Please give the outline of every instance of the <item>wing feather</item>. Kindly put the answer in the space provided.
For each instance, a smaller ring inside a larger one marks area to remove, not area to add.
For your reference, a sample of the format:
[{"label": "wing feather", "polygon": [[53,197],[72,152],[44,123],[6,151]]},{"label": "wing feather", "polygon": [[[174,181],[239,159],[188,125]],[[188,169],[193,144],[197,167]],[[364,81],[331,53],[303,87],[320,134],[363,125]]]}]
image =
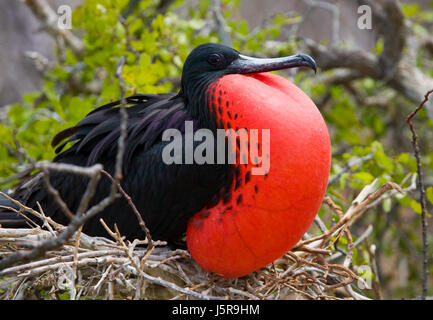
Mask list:
[{"label": "wing feather", "polygon": [[[125,166],[138,148],[150,149],[161,137],[164,130],[171,126],[182,127],[182,123],[186,120],[191,120],[181,99],[171,94],[156,95],[148,94],[136,95],[126,98],[128,119],[127,127],[128,133],[125,154]],[[117,149],[116,142],[120,135],[120,112],[121,101],[115,101],[100,107],[91,112],[74,127],[66,129],[55,136],[52,142],[53,147],[58,146],[56,150],[57,155],[54,161],[62,161],[72,154],[83,153],[88,153],[87,166],[100,161],[104,158],[110,157]],[[69,142],[75,142],[69,149],[63,150]]]}]

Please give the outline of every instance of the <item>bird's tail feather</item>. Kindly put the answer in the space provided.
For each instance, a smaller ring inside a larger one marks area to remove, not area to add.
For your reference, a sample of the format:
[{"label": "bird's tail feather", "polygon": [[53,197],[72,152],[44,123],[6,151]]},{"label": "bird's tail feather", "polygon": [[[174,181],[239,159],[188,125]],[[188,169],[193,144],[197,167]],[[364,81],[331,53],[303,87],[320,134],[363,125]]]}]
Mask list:
[{"label": "bird's tail feather", "polygon": [[28,225],[26,223],[26,219],[21,215],[11,210],[6,209],[8,208],[12,208],[17,209],[19,208],[13,203],[7,199],[1,196],[0,197],[0,226],[4,228],[18,228],[25,227]]}]

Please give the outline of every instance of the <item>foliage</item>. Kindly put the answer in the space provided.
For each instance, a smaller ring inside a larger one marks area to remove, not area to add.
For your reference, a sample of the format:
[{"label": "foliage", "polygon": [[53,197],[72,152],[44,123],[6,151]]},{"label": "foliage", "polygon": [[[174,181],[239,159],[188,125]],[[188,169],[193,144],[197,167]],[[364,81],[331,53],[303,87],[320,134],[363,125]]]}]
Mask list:
[{"label": "foliage", "polygon": [[[178,90],[183,61],[192,48],[204,42],[219,42],[219,35],[210,9],[211,1],[202,0],[193,8],[189,8],[180,0],[174,2],[165,13],[161,11],[156,0],[142,0],[128,17],[121,18],[129,2],[125,0],[87,0],[73,12],[73,31],[82,35],[85,53],[80,56],[67,47],[56,47],[56,61],[45,68],[43,88],[39,91],[26,94],[21,102],[8,107],[7,118],[0,123],[0,159],[0,176],[7,177],[19,171],[25,163],[14,151],[18,143],[32,159],[53,159],[54,152],[50,145],[51,138],[61,130],[74,125],[95,107],[119,98],[120,90],[115,74],[117,64],[121,56],[127,57],[122,73],[128,88],[127,95],[135,92],[158,93]],[[320,101],[329,93],[328,103],[319,106],[330,130],[333,147],[333,160],[331,177],[338,174],[340,178],[330,186],[327,193],[341,207],[346,208],[362,188],[377,178],[381,184],[389,181],[397,183],[403,188],[409,188],[417,168],[410,144],[410,136],[405,124],[405,118],[415,106],[398,95],[392,95],[385,106],[357,98],[346,86],[334,85],[329,87],[300,71],[293,79],[315,101]],[[382,205],[371,209],[360,223],[360,231],[370,224],[375,227],[370,242],[376,244],[380,279],[387,297],[414,297],[420,293],[420,208],[418,192],[413,190],[404,195],[387,199]],[[241,16],[240,1],[223,0],[223,12],[234,47],[244,53],[257,56],[290,54],[298,50],[299,44],[294,37],[282,39],[281,31],[303,20],[297,13],[287,15],[278,14],[270,18],[258,28],[251,28]],[[415,124],[421,140],[424,167],[427,177],[427,196],[430,212],[433,201],[433,150],[432,123],[422,110]],[[420,10],[416,4],[402,6],[404,14],[413,24],[414,32],[421,34],[429,33],[423,22],[433,22],[433,10]],[[384,84],[372,79],[356,80],[356,89],[363,97],[387,95],[388,90]],[[394,265],[409,265],[408,283],[403,287],[396,284]],[[356,248],[356,259],[361,263],[370,264],[365,244]],[[348,160],[369,155],[373,157],[346,170]],[[419,52],[420,65],[427,58],[427,52]],[[381,45],[380,40],[373,52],[379,54]],[[348,245],[341,239],[338,246],[343,249]],[[319,215],[330,214],[322,208]],[[429,294],[433,295],[433,287],[430,282]],[[433,254],[433,246],[429,246],[429,255]],[[11,187],[13,181],[0,187]],[[292,78],[293,73],[283,73]]]}]

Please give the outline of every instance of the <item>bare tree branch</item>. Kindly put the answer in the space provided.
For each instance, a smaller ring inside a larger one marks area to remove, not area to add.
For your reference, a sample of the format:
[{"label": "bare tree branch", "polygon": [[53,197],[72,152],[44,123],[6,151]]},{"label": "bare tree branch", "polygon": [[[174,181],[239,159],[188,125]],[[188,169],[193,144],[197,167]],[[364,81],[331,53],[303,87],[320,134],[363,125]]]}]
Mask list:
[{"label": "bare tree branch", "polygon": [[428,100],[431,93],[433,93],[433,89],[425,93],[424,99],[413,112],[410,113],[406,120],[412,133],[412,144],[417,164],[418,180],[418,187],[420,191],[421,216],[422,226],[423,260],[422,292],[421,297],[422,300],[425,300],[427,292],[428,272],[427,243],[427,232],[426,209],[426,203],[425,186],[424,186],[420,152],[419,146],[417,140],[417,135],[412,122],[413,117],[417,114],[418,111],[422,109],[425,104]]},{"label": "bare tree branch", "polygon": [[[314,57],[319,67],[323,70],[328,70],[342,68],[350,70],[350,81],[365,77],[370,77],[377,80],[382,81],[411,101],[417,103],[422,100],[424,93],[433,87],[433,79],[416,65],[416,60],[410,55],[404,55],[403,51],[406,47],[414,42],[413,35],[408,32],[405,19],[397,0],[386,0],[379,2],[368,0],[358,0],[359,5],[366,4],[372,7],[373,19],[378,33],[383,39],[384,45],[383,50],[379,56],[367,51],[346,49],[334,47],[328,48],[317,43],[311,39],[303,39],[306,46]],[[428,102],[425,106],[430,119],[433,119],[433,102]],[[424,46],[429,46],[431,40],[424,40]]]},{"label": "bare tree branch", "polygon": [[335,4],[323,1],[315,0],[303,0],[303,2],[311,8],[319,8],[327,10],[331,12],[332,16],[332,30],[331,43],[331,47],[334,47],[338,45],[340,37],[340,9],[338,4]]},{"label": "bare tree branch", "polygon": [[228,30],[228,27],[223,15],[221,7],[221,1],[219,0],[212,0],[211,7],[212,12],[214,16],[216,27],[218,34],[220,37],[223,44],[231,47],[232,45],[232,41],[227,30]]},{"label": "bare tree branch", "polygon": [[[103,210],[117,198],[115,194],[107,197],[99,203],[88,210],[85,215],[81,216],[75,215],[65,230],[61,232],[58,236],[44,241],[30,251],[20,251],[13,254],[4,259],[0,260],[0,270],[7,268],[19,262],[24,262],[33,260],[44,255],[46,251],[58,249],[72,237],[79,227]],[[100,165],[93,166],[94,172],[93,177],[99,176],[102,169]]]},{"label": "bare tree branch", "polygon": [[117,185],[119,191],[126,200],[135,214],[138,220],[140,226],[142,230],[145,234],[148,242],[148,248],[149,252],[154,246],[151,236],[150,231],[147,227],[143,219],[141,214],[136,207],[131,198],[124,190],[120,184],[120,183],[116,182],[112,176],[107,172],[104,170],[102,170],[102,173],[108,177],[111,181]]},{"label": "bare tree branch", "polygon": [[81,56],[84,52],[84,47],[82,41],[71,32],[68,30],[58,28],[58,16],[56,12],[52,9],[46,0],[23,0],[36,17],[40,20],[44,27],[49,33],[55,37],[60,37],[69,45],[71,49],[77,56]]}]

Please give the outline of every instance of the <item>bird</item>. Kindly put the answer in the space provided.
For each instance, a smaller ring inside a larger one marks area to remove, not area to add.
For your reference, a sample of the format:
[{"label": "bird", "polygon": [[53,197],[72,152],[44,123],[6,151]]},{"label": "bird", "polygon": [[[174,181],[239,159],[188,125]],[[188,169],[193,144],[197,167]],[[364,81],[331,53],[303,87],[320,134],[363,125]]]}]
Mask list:
[{"label": "bird", "polygon": [[[96,108],[73,127],[59,133],[52,139],[52,146],[56,148],[54,162],[85,166],[101,163],[107,173],[114,174],[121,120],[120,107],[126,103],[127,131],[123,161],[121,185],[140,213],[153,239],[176,244],[186,240],[186,246],[194,260],[204,269],[228,278],[240,277],[263,267],[286,253],[299,241],[308,229],[319,209],[327,187],[331,161],[331,145],[326,123],[312,100],[293,83],[271,71],[301,67],[317,70],[314,58],[302,53],[276,58],[257,58],[244,55],[232,48],[221,44],[205,43],[194,48],[186,58],[181,75],[180,90],[176,93],[154,94],[137,94]],[[100,222],[101,217],[110,228],[116,224],[121,234],[130,240],[145,237],[136,216],[125,198],[120,197],[96,217],[86,222],[82,231],[90,236],[107,236],[107,232]],[[66,225],[70,221],[47,190],[40,172],[16,184],[9,193],[11,197],[36,210],[39,203],[47,217]],[[50,182],[73,213],[76,211],[90,178],[59,171],[50,171]],[[189,161],[188,152],[196,152],[202,141],[193,139],[191,151],[185,148],[192,133],[205,132],[217,135],[220,130],[246,133],[247,141],[240,140],[241,133],[230,143],[226,134],[224,149],[217,144],[207,144],[204,155],[213,161]],[[25,219],[5,207],[16,207],[8,200],[0,197],[0,226],[5,227],[23,227],[27,225]],[[90,204],[95,205],[110,193],[111,181],[102,175]],[[166,158],[174,153],[173,141],[165,137],[167,132],[180,132],[181,156],[169,163]],[[245,146],[244,153],[239,152],[233,161],[228,161],[229,155]]]}]

